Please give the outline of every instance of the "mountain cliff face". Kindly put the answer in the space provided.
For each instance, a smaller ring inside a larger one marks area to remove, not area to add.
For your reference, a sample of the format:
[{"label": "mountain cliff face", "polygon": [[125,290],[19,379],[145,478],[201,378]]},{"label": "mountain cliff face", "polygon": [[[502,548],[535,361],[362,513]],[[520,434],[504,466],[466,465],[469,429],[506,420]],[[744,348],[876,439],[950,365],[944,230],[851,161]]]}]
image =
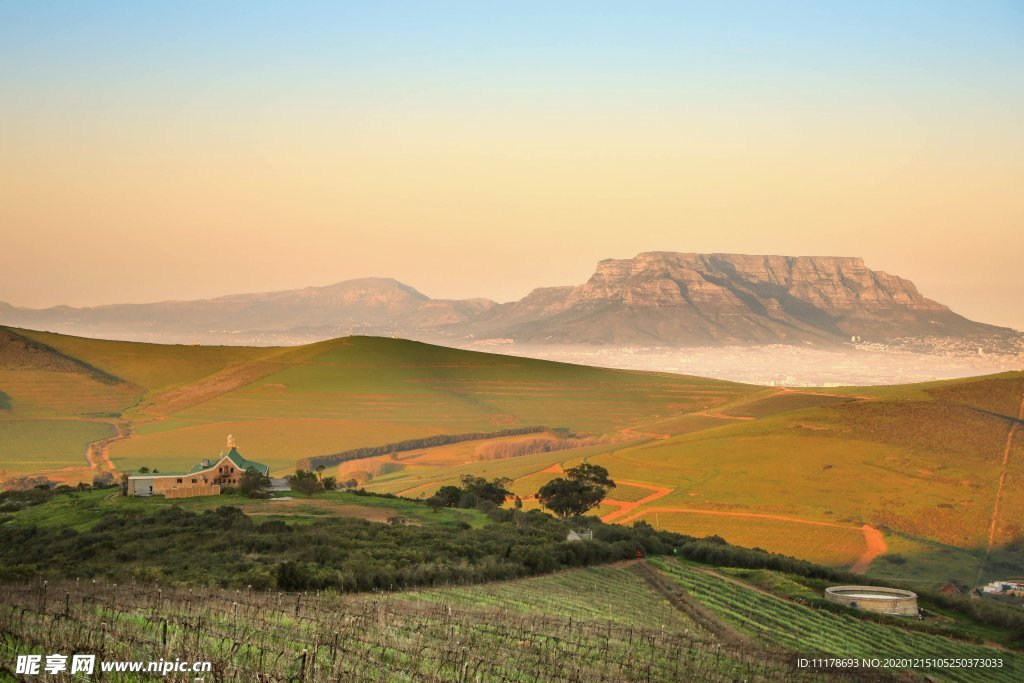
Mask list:
[{"label": "mountain cliff face", "polygon": [[1017,334],[1010,330],[970,321],[920,294],[911,281],[868,268],[860,258],[766,256],[649,252],[630,259],[602,260],[590,280],[578,286],[539,288],[517,302],[499,304],[485,299],[435,300],[393,279],[373,278],[348,281],[329,286],[259,294],[242,294],[198,301],[31,310],[0,304],[0,323],[77,334],[170,342],[199,341],[206,343],[296,343],[348,334],[397,334],[411,338],[452,343],[497,339],[528,343],[689,346],[694,345],[784,343],[829,345],[858,337],[873,341],[922,336],[985,337]]},{"label": "mountain cliff face", "polygon": [[1002,329],[969,321],[921,295],[911,281],[867,268],[862,259],[846,257],[799,257],[651,252],[629,259],[601,261],[591,279],[578,287],[537,290],[518,302],[494,308],[477,323],[478,333],[536,343],[675,344],[701,344],[834,342],[857,335],[879,339],[907,336],[953,336],[998,334]]}]

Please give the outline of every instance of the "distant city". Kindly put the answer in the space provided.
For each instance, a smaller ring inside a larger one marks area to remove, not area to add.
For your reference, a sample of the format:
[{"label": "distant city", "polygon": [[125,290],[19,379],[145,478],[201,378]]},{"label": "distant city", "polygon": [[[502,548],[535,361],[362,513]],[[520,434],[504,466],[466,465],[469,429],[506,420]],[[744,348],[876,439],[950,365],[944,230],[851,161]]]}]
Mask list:
[{"label": "distant city", "polygon": [[899,384],[966,377],[1024,369],[1024,343],[1017,339],[1011,347],[1002,342],[998,346],[952,338],[906,338],[896,344],[852,343],[845,348],[830,350],[777,344],[773,345],[683,348],[639,347],[528,346],[506,343],[482,342],[465,346],[470,349],[612,368],[687,374],[767,386],[812,387]]}]

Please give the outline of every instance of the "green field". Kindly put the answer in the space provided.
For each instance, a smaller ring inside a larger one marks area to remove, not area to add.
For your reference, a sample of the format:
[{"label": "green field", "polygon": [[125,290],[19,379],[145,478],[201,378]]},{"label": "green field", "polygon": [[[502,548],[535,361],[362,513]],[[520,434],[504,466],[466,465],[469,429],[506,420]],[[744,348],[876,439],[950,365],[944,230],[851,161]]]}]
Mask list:
[{"label": "green field", "polygon": [[327,518],[340,517],[383,522],[394,516],[405,517],[422,524],[439,525],[466,525],[476,529],[488,523],[487,516],[475,510],[449,509],[433,511],[419,503],[401,499],[390,499],[371,496],[361,496],[347,492],[322,492],[313,497],[291,492],[277,499],[263,500],[252,499],[237,493],[218,496],[166,500],[162,496],[145,499],[112,495],[112,490],[99,490],[55,498],[44,505],[28,507],[12,517],[0,517],[0,523],[7,521],[23,526],[57,527],[85,531],[93,528],[104,515],[112,513],[142,514],[172,507],[198,513],[215,510],[221,506],[232,505],[258,520],[280,519],[291,524],[315,524]]},{"label": "green field", "polygon": [[[370,490],[423,498],[466,475],[509,478],[511,491],[528,498],[558,471],[585,460],[606,467],[614,480],[639,483],[610,492],[612,502],[593,512],[621,520],[638,520],[794,554],[834,566],[853,566],[856,530],[865,524],[879,531],[888,546],[868,571],[883,576],[919,576],[939,584],[954,579],[964,582],[1024,574],[1024,433],[1018,433],[1004,462],[1006,439],[1024,394],[1022,373],[902,386],[783,391],[690,377],[601,369],[457,350],[394,339],[351,337],[291,349],[169,346],[84,339],[9,329],[40,344],[32,363],[0,355],[0,422],[9,423],[0,444],[0,466],[9,476],[38,473],[69,483],[92,477],[81,458],[88,442],[109,435],[113,421],[126,423],[127,438],[113,441],[108,452],[114,467],[127,472],[143,466],[177,472],[218,453],[228,432],[237,437],[243,453],[284,475],[302,458],[428,436],[543,426],[602,441],[599,445],[495,460],[483,459],[487,441],[397,455],[394,463],[366,462]],[[695,516],[691,510],[786,517],[797,523],[742,522],[728,515]],[[365,471],[358,463],[344,463],[337,474]]]},{"label": "green field", "polygon": [[[331,592],[301,595],[204,588],[201,598],[183,588],[165,587],[158,591],[144,584],[112,586],[102,581],[0,586],[0,626],[5,632],[0,665],[12,669],[14,654],[94,650],[102,637],[104,658],[155,660],[170,650],[183,659],[213,662],[215,670],[251,680],[258,673],[276,680],[333,681],[575,681],[667,683],[688,680],[707,682],[877,680],[869,675],[831,674],[796,667],[796,656],[891,658],[936,657],[995,660],[1001,667],[984,669],[898,666],[889,669],[900,680],[915,680],[912,674],[955,683],[1014,681],[1024,661],[1021,651],[994,648],[928,631],[939,629],[952,635],[969,624],[962,620],[952,627],[888,617],[871,617],[843,609],[812,609],[785,596],[785,592],[814,595],[786,574],[771,577],[784,593],[776,596],[705,568],[655,560],[667,582],[676,582],[684,597],[669,596],[646,577],[656,570],[642,562],[567,571],[552,575],[487,584],[344,596]],[[695,617],[683,603],[704,605]]]},{"label": "green field", "polygon": [[[455,350],[402,340],[355,337],[290,348],[171,346],[87,339],[5,328],[5,334],[37,344],[36,350],[0,364],[0,387],[5,397],[0,419],[43,417],[58,419],[119,419],[130,423],[132,437],[111,444],[109,456],[118,469],[130,471],[142,466],[169,471],[187,469],[203,458],[217,455],[228,432],[236,435],[245,452],[283,472],[301,458],[437,434],[496,431],[510,427],[545,425],[593,435],[618,431],[645,419],[725,403],[754,390],[742,385],[698,378],[609,370]],[[74,458],[84,451],[85,441],[74,444]]]},{"label": "green field", "polygon": [[843,397],[794,392],[792,393],[778,393],[737,404],[721,411],[723,415],[758,418],[794,410],[846,403],[855,399]]},{"label": "green field", "polygon": [[[718,536],[735,545],[761,548],[768,551],[805,559],[819,564],[839,566],[852,566],[867,549],[863,532],[857,527],[827,526],[753,517],[722,516],[697,513],[647,511],[636,517],[660,528],[697,537]],[[627,516],[621,521],[632,521],[633,516]]]},{"label": "green field", "polygon": [[1001,668],[983,668],[936,669],[924,666],[895,667],[908,669],[943,680],[986,683],[990,681],[1017,681],[1024,664],[1024,654],[912,630],[904,622],[917,620],[895,617],[868,618],[854,610],[813,608],[795,601],[742,586],[714,572],[676,562],[658,562],[659,567],[723,620],[761,642],[768,642],[810,656],[829,655],[844,658],[930,658],[997,659],[1004,663]]},{"label": "green field", "polygon": [[45,420],[26,419],[22,420],[0,420],[0,480],[15,476],[29,475],[41,472],[51,472],[64,468],[88,469],[84,452],[84,444],[112,436],[117,432],[111,424],[97,421]]},{"label": "green field", "polygon": [[[159,594],[145,586],[52,585],[50,600],[40,600],[37,588],[1,587],[0,626],[6,633],[0,664],[12,669],[11,653],[90,650],[90,634],[103,633],[105,659],[158,659],[164,642],[181,659],[212,661],[217,669],[251,681],[258,672],[275,680],[334,681],[520,681],[670,682],[686,680],[726,683],[732,681],[823,680],[795,669],[784,654],[755,647],[728,649],[657,595],[634,573],[626,569],[592,568],[559,575],[476,588],[344,597],[328,594],[297,597],[205,590],[201,601],[182,590],[168,588]],[[66,594],[68,607],[62,619],[51,618],[64,608]]]}]

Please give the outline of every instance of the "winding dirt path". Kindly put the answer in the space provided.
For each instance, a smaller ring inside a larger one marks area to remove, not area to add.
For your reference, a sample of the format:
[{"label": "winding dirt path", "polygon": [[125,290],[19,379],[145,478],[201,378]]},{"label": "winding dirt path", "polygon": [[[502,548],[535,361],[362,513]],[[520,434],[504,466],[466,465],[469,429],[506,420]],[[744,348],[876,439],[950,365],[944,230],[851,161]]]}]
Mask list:
[{"label": "winding dirt path", "polygon": [[868,570],[874,560],[879,556],[887,552],[888,547],[880,531],[866,524],[861,527],[864,535],[867,549],[850,568],[851,573],[865,574]]},{"label": "winding dirt path", "polygon": [[92,442],[87,445],[85,456],[90,468],[97,472],[102,472],[106,471],[116,475],[118,471],[116,467],[110,458],[109,450],[112,443],[130,438],[130,434],[125,433],[120,423],[112,423],[116,431],[115,436],[106,438]]},{"label": "winding dirt path", "polygon": [[[1005,481],[1007,476],[1009,461],[1015,435],[1020,426],[1021,422],[1013,422],[1008,432],[1003,454],[999,479],[989,529],[985,555],[979,567],[977,582],[980,582],[994,543],[999,513],[999,509],[1003,494]],[[1024,394],[1021,399],[1018,411],[1018,420],[1024,420]]]},{"label": "winding dirt path", "polygon": [[629,486],[651,490],[653,493],[637,501],[632,502],[606,498],[604,503],[620,506],[618,510],[607,514],[601,517],[601,521],[608,522],[616,520],[632,512],[638,507],[662,498],[675,490],[674,488],[659,487],[653,485],[630,481],[620,480],[618,483]]}]

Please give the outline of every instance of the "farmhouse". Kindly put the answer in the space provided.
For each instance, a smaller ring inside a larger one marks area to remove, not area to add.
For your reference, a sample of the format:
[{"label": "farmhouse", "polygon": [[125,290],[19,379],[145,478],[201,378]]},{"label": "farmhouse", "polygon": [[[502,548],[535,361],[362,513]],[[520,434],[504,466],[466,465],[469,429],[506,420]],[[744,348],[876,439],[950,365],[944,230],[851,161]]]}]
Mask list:
[{"label": "farmhouse", "polygon": [[229,435],[227,443],[227,450],[223,452],[214,460],[204,460],[186,473],[141,474],[128,476],[127,495],[138,496],[163,495],[167,498],[184,498],[220,494],[222,486],[233,486],[239,484],[242,476],[249,468],[254,469],[264,475],[268,474],[269,466],[246,459],[238,452],[234,438]]},{"label": "farmhouse", "polygon": [[1002,594],[1011,595],[1017,597],[1024,597],[1024,582],[1016,581],[1005,581],[997,580],[990,583],[981,588],[983,593],[990,594]]}]

